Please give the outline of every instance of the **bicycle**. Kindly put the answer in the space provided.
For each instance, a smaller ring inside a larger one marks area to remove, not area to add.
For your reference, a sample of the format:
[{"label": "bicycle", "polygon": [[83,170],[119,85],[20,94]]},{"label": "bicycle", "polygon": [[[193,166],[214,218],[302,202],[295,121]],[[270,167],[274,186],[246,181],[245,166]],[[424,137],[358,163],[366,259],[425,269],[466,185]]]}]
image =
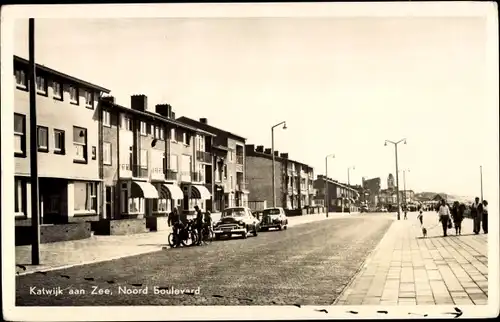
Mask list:
[{"label": "bicycle", "polygon": [[206,245],[211,244],[214,238],[214,234],[211,225],[206,224],[202,229],[202,234],[201,239],[202,243]]},{"label": "bicycle", "polygon": [[168,242],[171,248],[173,248],[181,245],[188,247],[196,244],[198,240],[197,235],[193,228],[193,224],[192,221],[188,221],[187,225],[183,225],[178,229],[177,234],[173,232],[169,234],[168,238]]}]

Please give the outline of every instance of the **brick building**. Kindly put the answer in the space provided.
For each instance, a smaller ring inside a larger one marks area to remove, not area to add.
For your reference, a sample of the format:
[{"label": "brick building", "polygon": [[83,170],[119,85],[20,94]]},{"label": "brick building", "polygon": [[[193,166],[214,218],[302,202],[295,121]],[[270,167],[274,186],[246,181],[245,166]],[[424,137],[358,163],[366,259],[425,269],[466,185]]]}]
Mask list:
[{"label": "brick building", "polygon": [[337,212],[350,212],[357,211],[357,207],[356,205],[359,198],[359,192],[354,188],[350,187],[346,184],[339,183],[338,181],[330,178],[327,178],[323,175],[318,175],[318,178],[314,182],[314,187],[317,191],[316,198],[321,200],[326,200],[326,189],[328,186],[328,211]]},{"label": "brick building", "polygon": [[[157,104],[154,112],[149,109],[146,95],[133,95],[131,99],[130,108],[116,104],[113,97],[103,98],[101,115],[102,123],[102,166],[104,186],[102,193],[105,206],[103,211],[105,220],[101,223],[107,227],[112,226],[112,220],[130,220],[125,224],[131,228],[126,231],[117,231],[117,233],[131,233],[144,231],[147,226],[157,226],[159,222],[166,222],[164,218],[176,205],[184,213],[193,213],[195,205],[199,205],[201,209],[211,208],[212,187],[206,182],[211,180],[211,170],[206,171],[204,162],[195,157],[201,151],[211,159],[211,153],[204,151],[206,145],[210,148],[212,134],[175,120],[175,114],[169,104]],[[109,228],[103,229],[109,234]],[[115,226],[123,223],[115,222]]]},{"label": "brick building", "polygon": [[[110,93],[108,89],[40,65],[36,64],[36,88],[30,88],[28,80],[28,71],[29,61],[14,55],[14,76],[16,87],[14,93],[14,156],[15,160],[14,195],[16,226],[30,226],[31,218],[30,146],[31,135],[27,135],[30,122],[30,106],[29,91],[36,90],[38,164],[40,215],[42,224],[64,224],[99,220],[101,200],[98,193],[101,185],[99,167],[99,124],[98,105],[101,94]],[[85,234],[86,226],[70,225],[63,229],[78,238]],[[55,229],[48,226],[41,226],[42,233],[47,229]],[[42,242],[47,237],[45,233]],[[59,236],[62,240],[66,236]]]},{"label": "brick building", "polygon": [[[280,153],[274,150],[275,156],[275,184],[276,206],[291,210],[305,208],[314,205],[314,192],[313,188],[314,174],[313,168],[307,165],[289,158],[287,153]],[[273,203],[272,178],[272,156],[271,149],[264,149],[265,146],[245,145],[246,161],[245,159],[249,191],[249,201],[265,201],[270,207]]]},{"label": "brick building", "polygon": [[245,164],[245,145],[246,139],[240,136],[222,129],[209,125],[206,118],[202,118],[198,121],[185,117],[179,117],[179,121],[215,134],[213,141],[212,151],[214,155],[213,162],[210,169],[213,169],[213,180],[210,182],[214,184],[214,200],[213,211],[222,211],[224,208],[238,206],[248,206],[248,197],[249,191],[246,183]]}]

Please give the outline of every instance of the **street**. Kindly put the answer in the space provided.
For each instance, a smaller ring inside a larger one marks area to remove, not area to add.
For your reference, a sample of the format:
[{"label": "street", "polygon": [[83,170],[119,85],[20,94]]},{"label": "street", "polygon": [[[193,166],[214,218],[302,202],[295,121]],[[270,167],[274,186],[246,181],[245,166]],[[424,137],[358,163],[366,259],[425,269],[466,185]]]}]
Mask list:
[{"label": "street", "polygon": [[[245,240],[237,238],[232,240],[214,241],[210,246],[172,249],[110,261],[43,273],[38,273],[16,277],[16,305],[57,306],[134,305],[331,305],[387,231],[393,221],[389,214],[361,214],[299,225],[284,231],[260,232],[258,237],[250,237]],[[166,293],[174,291],[180,292],[186,290],[188,294],[154,294],[160,292]]]}]

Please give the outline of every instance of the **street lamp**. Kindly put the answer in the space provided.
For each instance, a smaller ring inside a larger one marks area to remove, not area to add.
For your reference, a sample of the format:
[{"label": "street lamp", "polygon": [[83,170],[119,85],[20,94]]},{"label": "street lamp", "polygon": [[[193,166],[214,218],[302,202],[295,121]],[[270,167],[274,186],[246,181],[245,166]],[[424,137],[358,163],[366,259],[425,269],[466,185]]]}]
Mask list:
[{"label": "street lamp", "polygon": [[326,188],[325,189],[326,193],[325,194],[325,199],[326,213],[326,217],[328,217],[329,211],[329,193],[328,174],[328,157],[335,158],[335,154],[330,154],[325,157],[325,180],[324,180]]},{"label": "street lamp", "polygon": [[395,162],[396,168],[396,178],[397,206],[397,219],[400,220],[400,208],[399,189],[399,184],[398,165],[398,152],[397,147],[399,143],[404,142],[404,144],[407,144],[405,138],[395,142],[389,140],[385,140],[385,142],[384,146],[387,146],[387,143],[390,143],[394,145],[395,149],[395,158],[396,164]]},{"label": "street lamp", "polygon": [[276,207],[276,201],[275,182],[275,162],[274,143],[274,128],[283,124],[283,129],[287,129],[286,122],[287,121],[284,121],[272,126],[271,130],[272,140],[272,181],[273,201],[273,207]]},{"label": "street lamp", "polygon": [[[350,169],[355,170],[355,166],[351,166],[353,167],[349,167],[347,168],[348,180],[348,186],[349,190],[351,188],[350,185]],[[351,211],[351,203],[349,199],[349,214]],[[350,192],[347,194],[350,195]]]},{"label": "street lamp", "polygon": [[402,170],[399,170],[403,172],[404,189],[404,202],[405,206],[407,202],[407,195],[406,182],[406,178],[405,176],[406,172],[410,172],[410,169],[406,169]]}]

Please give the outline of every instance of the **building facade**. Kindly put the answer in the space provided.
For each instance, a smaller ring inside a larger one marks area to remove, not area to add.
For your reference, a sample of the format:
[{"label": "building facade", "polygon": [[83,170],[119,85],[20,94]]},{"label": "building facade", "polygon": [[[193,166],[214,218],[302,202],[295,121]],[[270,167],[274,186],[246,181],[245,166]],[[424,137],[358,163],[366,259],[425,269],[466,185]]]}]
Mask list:
[{"label": "building facade", "polygon": [[[276,207],[281,207],[291,210],[306,208],[314,205],[314,189],[313,185],[314,177],[314,169],[308,165],[289,159],[288,154],[275,151],[275,185]],[[246,167],[249,191],[249,200],[253,202],[258,201],[265,201],[268,206],[273,205],[272,172],[272,154],[271,149],[264,149],[265,146],[245,145],[246,161]]]},{"label": "building facade", "polygon": [[326,204],[328,205],[328,211],[335,212],[348,212],[357,211],[357,205],[359,197],[359,192],[354,188],[350,187],[346,184],[342,184],[335,180],[328,178],[323,175],[318,175],[318,178],[314,182],[314,187],[317,191],[316,198],[320,200],[326,200]]},{"label": "building facade", "polygon": [[[101,199],[98,192],[101,186],[99,163],[99,100],[102,94],[111,92],[105,88],[57,71],[41,65],[36,64],[36,88],[30,88],[28,78],[29,61],[14,55],[14,76],[16,85],[14,97],[14,141],[15,175],[14,180],[16,225],[27,225],[31,220],[30,153],[38,153],[39,196],[41,224],[61,224],[75,222],[99,220]],[[30,151],[30,141],[33,137],[29,134],[30,114],[30,91],[36,91],[37,129],[36,137],[37,143],[37,151]]]},{"label": "building facade", "polygon": [[214,196],[213,201],[212,211],[219,212],[228,207],[243,206],[248,206],[248,198],[249,192],[247,184],[245,169],[245,145],[246,139],[240,136],[222,129],[212,126],[208,124],[207,118],[200,118],[199,121],[184,117],[179,117],[178,121],[187,124],[214,134],[212,149],[214,156],[212,160],[212,165],[205,165],[214,171],[210,181],[214,187],[213,192]]},{"label": "building facade", "polygon": [[203,166],[209,162],[200,161],[196,156],[202,151],[210,157],[210,152],[205,152],[206,145],[210,147],[212,134],[177,121],[170,105],[166,104],[157,104],[153,112],[148,106],[147,97],[143,95],[133,95],[131,99],[130,107],[119,106],[111,96],[102,100],[102,144],[103,156],[102,161],[104,188],[103,195],[105,207],[104,212],[106,219],[129,219],[156,216],[165,216],[176,207],[185,213],[193,213],[195,204],[204,210],[211,205],[212,194],[211,185],[206,183],[210,181],[211,171]]},{"label": "building facade", "polygon": [[367,204],[371,207],[376,207],[378,203],[379,199],[379,195],[381,190],[381,180],[378,176],[377,178],[367,179],[363,178],[362,185],[363,189],[369,194],[367,196],[365,193],[365,197]]}]

